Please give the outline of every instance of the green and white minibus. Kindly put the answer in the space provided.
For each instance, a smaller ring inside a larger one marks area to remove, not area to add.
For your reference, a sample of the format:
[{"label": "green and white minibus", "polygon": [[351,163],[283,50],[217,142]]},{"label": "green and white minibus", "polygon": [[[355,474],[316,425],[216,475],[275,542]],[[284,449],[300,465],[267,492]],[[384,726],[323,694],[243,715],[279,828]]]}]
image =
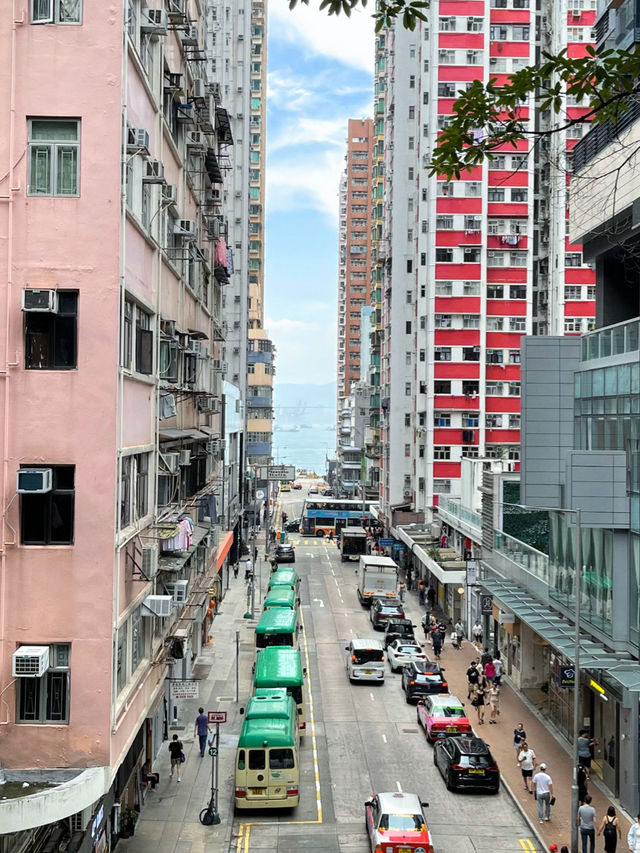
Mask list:
[{"label": "green and white minibus", "polygon": [[258,651],[254,675],[254,692],[256,696],[260,691],[283,687],[296,703],[298,724],[301,734],[306,733],[306,711],[304,693],[304,673],[301,662],[300,652],[296,649],[279,646],[270,646]]},{"label": "green and white minibus", "polygon": [[256,646],[259,650],[270,646],[287,646],[298,649],[298,618],[297,611],[279,607],[264,611],[256,628]]}]

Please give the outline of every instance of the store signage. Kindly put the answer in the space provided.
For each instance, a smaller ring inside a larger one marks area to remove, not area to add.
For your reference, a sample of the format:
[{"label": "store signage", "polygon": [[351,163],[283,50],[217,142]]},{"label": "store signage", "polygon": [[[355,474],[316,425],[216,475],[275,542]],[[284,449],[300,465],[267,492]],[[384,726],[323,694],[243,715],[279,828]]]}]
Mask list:
[{"label": "store signage", "polygon": [[378,544],[382,547],[393,546],[394,544],[394,539],[392,538],[380,538]]},{"label": "store signage", "polygon": [[267,470],[267,480],[291,480],[295,479],[296,471],[295,466],[283,465],[270,465]]},{"label": "store signage", "polygon": [[558,681],[560,687],[575,687],[575,668],[572,666],[560,666]]},{"label": "store signage", "polygon": [[476,584],[478,579],[479,569],[479,564],[477,560],[466,560],[466,581],[467,585],[471,586]]},{"label": "store signage", "polygon": [[480,596],[481,602],[481,615],[492,615],[493,611],[493,599],[492,595],[488,594],[484,594]]},{"label": "store signage", "polygon": [[396,543],[393,545],[393,549],[397,551],[401,551],[405,549],[405,545],[402,543]]},{"label": "store signage", "polygon": [[177,680],[170,682],[170,696],[172,700],[180,701],[181,700],[195,700],[199,699],[199,681],[193,680]]},{"label": "store signage", "polygon": [[605,689],[591,678],[589,685],[589,687],[599,694],[603,698],[605,694]]},{"label": "store signage", "polygon": [[218,724],[227,722],[227,711],[208,711],[208,722]]}]

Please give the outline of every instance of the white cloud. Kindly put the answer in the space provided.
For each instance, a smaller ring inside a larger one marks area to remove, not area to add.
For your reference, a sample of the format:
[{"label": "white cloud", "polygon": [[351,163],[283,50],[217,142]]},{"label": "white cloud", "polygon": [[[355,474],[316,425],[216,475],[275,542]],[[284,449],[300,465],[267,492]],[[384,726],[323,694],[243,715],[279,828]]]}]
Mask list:
[{"label": "white cloud", "polygon": [[280,149],[300,145],[330,145],[341,151],[343,155],[346,150],[347,119],[341,115],[333,118],[317,119],[310,117],[302,117],[281,128],[279,133],[275,133],[273,138],[268,139],[268,149],[270,154]]},{"label": "white cloud", "polygon": [[363,10],[355,9],[349,18],[342,14],[338,16],[329,16],[327,12],[299,3],[293,10],[289,10],[287,0],[269,0],[269,36],[299,45],[302,41],[312,53],[337,60],[342,64],[367,71],[372,73],[374,60],[374,22],[371,16],[371,8]]},{"label": "white cloud", "polygon": [[341,149],[322,153],[310,152],[297,156],[293,162],[290,157],[283,157],[281,162],[271,160],[266,171],[267,189],[267,200],[269,211],[286,211],[310,209],[320,210],[333,219],[338,219],[338,197],[340,173],[344,166],[344,154]]},{"label": "white cloud", "polygon": [[327,311],[317,314],[324,319],[310,322],[285,318],[275,319],[266,318],[265,324],[270,337],[277,349],[276,360],[277,380],[282,383],[308,381],[314,384],[322,384],[335,381],[336,337],[336,322],[327,323],[324,318]]}]

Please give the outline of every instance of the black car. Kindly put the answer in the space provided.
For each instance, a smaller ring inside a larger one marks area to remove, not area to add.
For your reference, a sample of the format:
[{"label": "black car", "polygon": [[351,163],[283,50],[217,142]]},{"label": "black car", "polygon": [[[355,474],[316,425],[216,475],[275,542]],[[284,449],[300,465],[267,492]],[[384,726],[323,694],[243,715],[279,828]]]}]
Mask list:
[{"label": "black car", "polygon": [[295,550],[291,544],[282,544],[275,547],[274,558],[276,563],[295,563]]},{"label": "black car", "polygon": [[404,618],[401,619],[394,618],[387,620],[385,631],[384,644],[385,648],[396,639],[401,639],[408,643],[417,643],[413,630],[416,626],[412,623],[410,619]]},{"label": "black car", "polygon": [[402,687],[405,692],[406,702],[410,703],[431,694],[448,693],[448,685],[444,675],[444,671],[438,663],[429,661],[423,662],[414,661],[404,667],[402,673]]},{"label": "black car", "polygon": [[296,518],[287,521],[284,525],[285,531],[290,532],[298,532],[300,527],[301,520],[300,518]]},{"label": "black car", "polygon": [[387,598],[374,598],[370,610],[370,620],[375,630],[384,630],[387,622],[391,619],[403,619],[405,615],[403,606],[397,598],[393,597]]},{"label": "black car", "polygon": [[486,790],[497,794],[500,787],[500,772],[488,745],[483,739],[475,737],[448,737],[445,739],[436,741],[434,749],[434,763],[438,768],[446,782],[447,788],[453,790],[465,788]]}]

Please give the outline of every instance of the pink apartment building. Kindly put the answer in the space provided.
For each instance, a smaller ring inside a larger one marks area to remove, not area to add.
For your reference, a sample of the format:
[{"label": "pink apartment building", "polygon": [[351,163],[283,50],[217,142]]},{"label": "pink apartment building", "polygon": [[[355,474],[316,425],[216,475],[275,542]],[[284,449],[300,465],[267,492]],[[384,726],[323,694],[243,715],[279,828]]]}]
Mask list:
[{"label": "pink apartment building", "polygon": [[15,833],[36,852],[48,828],[71,816],[91,849],[109,850],[125,810],[135,808],[141,763],[153,763],[166,733],[166,677],[190,678],[191,664],[208,638],[214,602],[223,593],[219,574],[234,539],[216,524],[223,457],[236,452],[220,436],[219,336],[222,286],[227,279],[224,222],[214,185],[223,181],[216,159],[225,115],[206,76],[200,3],[190,0],[148,8],[138,0],[113,5],[74,0],[5,3],[0,19],[0,173],[1,409],[3,532],[0,572],[0,772],[8,780],[54,783],[43,793],[0,802],[0,833]]}]

